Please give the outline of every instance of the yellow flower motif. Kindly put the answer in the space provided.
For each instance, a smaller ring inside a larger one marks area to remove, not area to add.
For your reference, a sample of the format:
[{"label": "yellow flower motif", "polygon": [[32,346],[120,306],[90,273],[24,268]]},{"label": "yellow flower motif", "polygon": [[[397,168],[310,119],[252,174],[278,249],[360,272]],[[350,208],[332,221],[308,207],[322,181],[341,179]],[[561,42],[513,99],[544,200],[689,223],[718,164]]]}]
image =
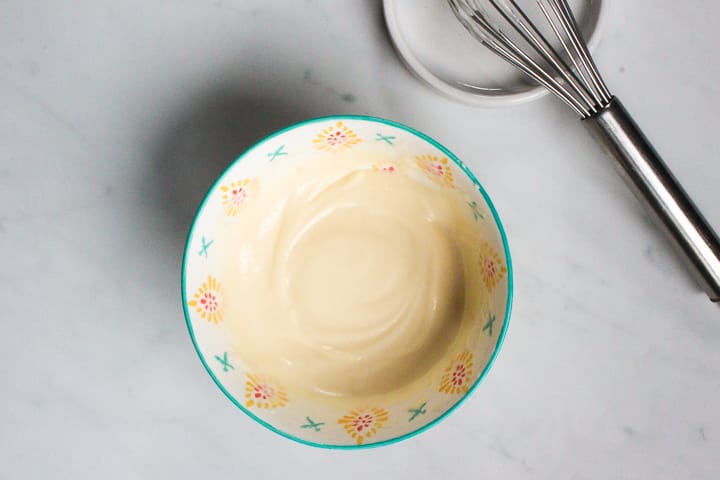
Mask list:
[{"label": "yellow flower motif", "polygon": [[491,293],[495,287],[507,272],[506,268],[502,263],[502,261],[498,253],[486,242],[484,242],[481,247],[479,254],[479,258],[478,262],[481,269],[482,279],[489,293]]},{"label": "yellow flower motif", "polygon": [[222,306],[220,295],[220,283],[213,277],[209,275],[207,279],[195,293],[192,300],[188,301],[188,306],[196,309],[196,312],[200,314],[201,318],[205,319],[216,324],[223,321]]},{"label": "yellow flower motif", "polygon": [[330,151],[338,149],[342,147],[349,148],[362,141],[351,129],[344,125],[342,121],[338,121],[335,125],[332,125],[325,129],[320,133],[312,141],[316,148],[323,150]]},{"label": "yellow flower motif", "polygon": [[453,188],[454,186],[453,176],[449,161],[447,157],[438,158],[437,156],[429,155],[415,156],[416,163],[426,174],[430,179],[442,186]]},{"label": "yellow flower motif", "polygon": [[365,407],[352,410],[349,414],[339,419],[338,423],[342,425],[348,434],[354,439],[356,439],[358,445],[362,444],[364,440],[376,434],[378,430],[384,426],[388,419],[389,415],[385,409],[377,407]]},{"label": "yellow flower motif", "polygon": [[222,203],[228,216],[236,216],[250,193],[256,186],[256,180],[246,178],[240,180],[234,181],[229,184],[223,185],[220,188],[222,195]]},{"label": "yellow flower motif", "polygon": [[448,394],[467,393],[469,389],[470,383],[473,373],[473,355],[469,351],[465,351],[456,356],[445,370],[440,383],[439,392]]},{"label": "yellow flower motif", "polygon": [[285,406],[289,400],[285,390],[276,382],[269,378],[261,375],[248,374],[246,384],[246,400],[245,405],[249,408],[254,406],[258,408],[272,409]]}]

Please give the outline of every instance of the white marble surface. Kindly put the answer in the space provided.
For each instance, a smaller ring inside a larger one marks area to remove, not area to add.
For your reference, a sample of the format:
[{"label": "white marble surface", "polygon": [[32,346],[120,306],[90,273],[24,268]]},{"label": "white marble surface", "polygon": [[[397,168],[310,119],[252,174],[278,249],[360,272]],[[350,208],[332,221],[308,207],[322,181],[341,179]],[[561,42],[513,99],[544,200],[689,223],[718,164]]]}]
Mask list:
[{"label": "white marble surface", "polygon": [[[0,478],[359,478],[716,479],[720,474],[720,310],[696,288],[621,181],[572,115],[550,98],[508,110],[475,110],[441,98],[407,74],[389,46],[378,1],[108,0],[6,0],[0,3],[0,350]],[[516,272],[516,301],[510,330],[497,364],[471,400],[439,426],[402,444],[360,452],[325,451],[296,444],[265,430],[237,410],[212,383],[194,353],[184,324],[179,296],[180,256],[192,213],[214,174],[262,134],[308,116],[344,112],[373,114],[413,125],[451,147],[476,171],[496,202],[508,230]],[[718,32],[719,3],[704,0],[615,1],[596,59],[613,90],[622,97],[716,229],[720,229],[720,105]]]}]

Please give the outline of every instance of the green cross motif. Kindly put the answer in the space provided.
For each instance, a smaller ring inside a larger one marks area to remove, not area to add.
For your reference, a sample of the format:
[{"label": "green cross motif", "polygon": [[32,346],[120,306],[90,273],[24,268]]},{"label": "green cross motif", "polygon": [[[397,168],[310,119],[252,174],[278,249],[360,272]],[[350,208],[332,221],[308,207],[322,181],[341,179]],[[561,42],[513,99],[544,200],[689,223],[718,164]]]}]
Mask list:
[{"label": "green cross motif", "polygon": [[415,409],[409,409],[408,411],[411,415],[408,421],[409,422],[413,421],[416,418],[420,415],[425,415],[426,411],[425,407],[427,402],[425,402],[417,408]]},{"label": "green cross motif", "polygon": [[310,417],[306,417],[306,419],[308,423],[300,426],[304,429],[308,428],[312,428],[315,432],[319,432],[321,429],[320,427],[326,423],[322,422],[314,422]]},{"label": "green cross motif", "polygon": [[390,145],[394,145],[393,139],[394,141],[397,137],[395,136],[387,135],[383,135],[379,133],[376,133],[376,141],[383,141]]},{"label": "green cross motif", "polygon": [[214,356],[215,359],[220,362],[223,367],[223,372],[227,372],[229,369],[234,370],[234,366],[229,363],[228,359],[227,352],[223,352],[223,356],[221,357],[217,355]]},{"label": "green cross motif", "polygon": [[477,202],[476,201],[472,201],[466,204],[472,209],[474,218],[477,222],[478,219],[483,219],[485,218],[483,214],[479,212],[479,206]]},{"label": "green cross motif", "polygon": [[282,156],[288,155],[288,153],[283,151],[285,145],[282,145],[274,151],[267,154],[271,161],[275,160],[277,157]]},{"label": "green cross motif", "polygon": [[198,256],[204,256],[207,260],[208,256],[208,249],[214,242],[214,240],[209,240],[211,241],[207,242],[204,236],[201,239],[201,247],[202,247],[198,254],[200,255]]},{"label": "green cross motif", "polygon": [[493,325],[496,319],[494,314],[489,314],[487,323],[483,327],[482,331],[488,331],[488,336],[492,336],[493,329]]}]

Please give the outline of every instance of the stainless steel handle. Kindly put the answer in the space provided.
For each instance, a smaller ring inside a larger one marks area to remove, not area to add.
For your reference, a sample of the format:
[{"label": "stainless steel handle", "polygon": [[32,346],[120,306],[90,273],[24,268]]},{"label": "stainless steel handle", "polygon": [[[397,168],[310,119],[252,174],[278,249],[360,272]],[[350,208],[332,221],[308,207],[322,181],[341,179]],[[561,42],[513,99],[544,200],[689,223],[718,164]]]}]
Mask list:
[{"label": "stainless steel handle", "polygon": [[681,252],[695,276],[713,302],[720,302],[720,240],[677,181],[618,99],[613,98],[609,106],[583,121],[586,126],[596,139],[615,160],[623,177],[627,180],[636,195],[651,211],[676,248]]}]

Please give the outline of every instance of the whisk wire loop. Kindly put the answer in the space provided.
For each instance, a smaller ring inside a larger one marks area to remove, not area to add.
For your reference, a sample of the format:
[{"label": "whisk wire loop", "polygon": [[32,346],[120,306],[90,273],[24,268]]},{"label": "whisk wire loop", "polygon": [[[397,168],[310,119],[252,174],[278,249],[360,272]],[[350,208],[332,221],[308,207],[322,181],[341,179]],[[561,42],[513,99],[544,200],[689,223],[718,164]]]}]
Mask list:
[{"label": "whisk wire loop", "polygon": [[[585,105],[593,105],[592,101],[587,94],[585,88],[581,85],[580,81],[572,70],[556,51],[547,39],[518,5],[515,0],[505,0],[506,8],[502,7],[497,0],[487,0],[502,17],[532,48],[569,86],[575,96]],[[591,108],[593,114],[597,110]],[[477,0],[472,0],[477,4]]]},{"label": "whisk wire loop", "polygon": [[574,43],[570,42],[573,46],[572,53],[565,37],[569,37],[568,29],[563,22],[559,22],[565,34],[561,33],[557,25],[558,21],[559,15],[554,4],[550,4],[550,8],[557,17],[553,19],[542,1],[537,1],[538,6],[542,12],[556,37],[560,42],[564,50],[574,67],[575,71],[580,77],[583,85],[589,86],[588,93],[592,96],[593,102],[596,106],[602,104],[602,100],[598,92],[587,77],[587,71],[579,61],[580,53]]},{"label": "whisk wire loop", "polygon": [[606,85],[589,51],[586,43],[582,38],[576,19],[566,0],[551,0],[555,6],[559,9],[564,21],[562,23],[569,26],[569,32],[571,40],[577,45],[583,64],[590,72],[593,83],[601,93],[606,106],[609,104],[613,97]]},{"label": "whisk wire loop", "polygon": [[514,42],[505,34],[499,26],[491,24],[486,11],[475,4],[470,4],[464,0],[447,0],[461,24],[479,41],[496,54],[542,85],[569,106],[575,113],[584,118],[591,115],[586,106],[582,103],[557,79],[549,73],[537,62],[528,55]]},{"label": "whisk wire loop", "polygon": [[[582,118],[589,118],[608,105],[612,97],[600,75],[580,33],[577,22],[566,0],[537,0],[538,5],[561,48],[554,47],[548,38],[529,17],[515,0],[448,0],[456,16],[469,32],[498,55],[528,75],[570,106]],[[518,40],[512,40],[511,32]]]}]

